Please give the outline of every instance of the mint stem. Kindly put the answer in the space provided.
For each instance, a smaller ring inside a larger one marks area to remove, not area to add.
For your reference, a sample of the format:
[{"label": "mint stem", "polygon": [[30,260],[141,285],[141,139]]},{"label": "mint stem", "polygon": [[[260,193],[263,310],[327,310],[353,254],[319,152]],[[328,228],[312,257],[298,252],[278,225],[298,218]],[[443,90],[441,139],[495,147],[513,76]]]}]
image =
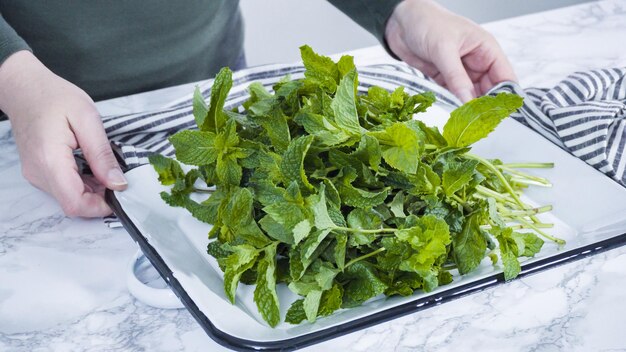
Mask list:
[{"label": "mint stem", "polygon": [[[479,185],[475,188],[479,194],[480,195],[493,198],[497,200],[498,201],[510,204],[515,206],[519,205],[516,203],[506,195],[500,193],[492,190],[486,187]],[[477,196],[479,195],[474,195]]]},{"label": "mint stem", "polygon": [[565,240],[558,238],[552,236],[539,229],[538,227],[533,224],[530,223],[521,218],[515,219],[523,225],[527,226],[545,238],[549,239],[554,242],[560,245],[564,245],[566,243]]},{"label": "mint stem", "polygon": [[501,215],[513,217],[520,216],[534,215],[536,214],[548,212],[552,210],[552,206],[551,205],[547,205],[541,207],[529,209],[519,210],[509,210],[504,207],[499,207],[499,212]]},{"label": "mint stem", "polygon": [[194,188],[193,191],[199,193],[213,193],[216,191],[213,189],[206,189]]},{"label": "mint stem", "polygon": [[514,175],[524,178],[547,184],[551,184],[550,181],[542,177],[531,175],[512,168],[501,165],[496,165],[496,167]]},{"label": "mint stem", "polygon": [[552,168],[554,167],[554,163],[507,163],[500,165],[509,168]]},{"label": "mint stem", "polygon": [[[522,209],[526,209],[528,207],[520,199],[515,191],[511,186],[499,169],[494,166],[491,162],[481,157],[471,154],[467,153],[465,157],[479,161],[481,163],[493,172],[498,178],[515,201]],[[535,216],[531,216],[532,222],[540,222]]]},{"label": "mint stem", "polygon": [[471,212],[472,210],[472,208],[463,200],[457,195],[456,194],[452,194],[451,197],[453,199],[463,206],[464,208],[467,212]]},{"label": "mint stem", "polygon": [[333,230],[349,232],[353,232],[371,234],[387,233],[394,232],[397,230],[392,228],[370,229],[362,229],[343,227],[341,227],[337,226],[332,228]]},{"label": "mint stem", "polygon": [[517,183],[525,185],[532,185],[542,187],[552,187],[552,184],[548,182],[543,182],[531,179],[524,178],[515,176],[511,176],[511,181]]},{"label": "mint stem", "polygon": [[361,256],[353,259],[348,262],[344,267],[344,269],[357,262],[375,255],[380,253],[386,250],[386,248],[385,247],[381,247],[374,251]]}]

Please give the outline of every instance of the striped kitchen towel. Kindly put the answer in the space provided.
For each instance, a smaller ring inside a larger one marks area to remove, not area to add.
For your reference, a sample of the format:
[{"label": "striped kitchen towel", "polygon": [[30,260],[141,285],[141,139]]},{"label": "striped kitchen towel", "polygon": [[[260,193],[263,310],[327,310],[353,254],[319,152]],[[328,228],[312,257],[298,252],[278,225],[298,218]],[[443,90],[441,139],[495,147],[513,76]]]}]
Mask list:
[{"label": "striped kitchen towel", "polygon": [[[626,185],[626,158],[621,158],[626,142],[626,84],[624,80],[626,68],[614,68],[575,73],[551,89],[535,88],[522,89],[517,83],[505,82],[493,88],[488,94],[496,94],[500,92],[513,92],[525,98],[523,107],[511,117],[533,129],[552,142],[611,177],[622,185]],[[106,131],[127,170],[148,162],[147,157],[154,152],[173,157],[174,151],[167,137],[183,129],[195,128],[195,121],[192,114],[192,100],[191,95],[173,102],[166,107],[157,111],[103,117]],[[375,85],[392,90],[401,84],[407,93],[414,94],[428,91],[434,92],[439,102],[454,108],[462,103],[452,94],[415,69],[401,63],[365,66],[359,68],[359,92],[365,93],[370,86]],[[269,89],[282,78],[288,75],[295,79],[304,77],[304,67],[300,65],[271,65],[249,68],[233,74],[233,86],[225,105],[225,109],[237,108],[248,98],[247,87],[252,82],[259,82]],[[205,98],[210,95],[212,80],[202,81],[198,86]],[[104,220],[112,227],[120,226],[113,216]]]}]

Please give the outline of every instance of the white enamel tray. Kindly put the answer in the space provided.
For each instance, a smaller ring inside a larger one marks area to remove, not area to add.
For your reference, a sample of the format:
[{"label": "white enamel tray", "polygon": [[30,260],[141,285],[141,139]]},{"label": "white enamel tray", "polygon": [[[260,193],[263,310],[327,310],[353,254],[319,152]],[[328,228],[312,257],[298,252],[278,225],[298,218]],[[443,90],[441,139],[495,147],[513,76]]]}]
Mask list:
[{"label": "white enamel tray", "polygon": [[[357,308],[341,310],[312,324],[305,322],[296,326],[283,323],[272,329],[262,320],[253,301],[253,286],[239,285],[236,305],[231,305],[224,294],[222,274],[215,260],[206,253],[208,225],[195,220],[185,209],[167,207],[158,194],[168,188],[160,185],[151,166],[146,165],[127,172],[129,187],[125,192],[107,192],[107,199],[127,230],[183,303],[209,335],[220,344],[239,350],[289,350],[316,343],[436,305],[505,282],[500,268],[492,266],[487,258],[473,274],[455,277],[454,282],[427,294],[418,292],[409,297],[376,298]],[[562,248],[548,241],[537,256],[522,263],[522,276],[542,270],[626,243],[626,189],[578,159],[565,152],[526,127],[508,118],[486,139],[476,144],[472,152],[488,158],[499,158],[506,162],[555,162],[554,169],[527,170],[533,174],[548,178],[554,184],[552,188],[530,187],[526,193],[526,202],[539,205],[551,204],[555,209],[541,217],[544,221],[556,223],[550,233],[567,241]],[[432,106],[427,113],[418,115],[429,125],[443,126],[449,113],[441,106]],[[290,303],[297,298],[282,284],[278,289],[283,320]]]}]

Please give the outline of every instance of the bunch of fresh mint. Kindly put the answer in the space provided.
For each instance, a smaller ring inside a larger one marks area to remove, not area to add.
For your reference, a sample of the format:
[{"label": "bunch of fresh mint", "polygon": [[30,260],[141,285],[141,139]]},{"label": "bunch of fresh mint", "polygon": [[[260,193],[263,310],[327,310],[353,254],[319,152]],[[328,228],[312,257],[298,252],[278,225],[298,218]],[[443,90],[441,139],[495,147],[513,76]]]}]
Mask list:
[{"label": "bunch of fresh mint", "polygon": [[[176,151],[176,161],[156,154],[150,158],[162,184],[174,186],[160,195],[169,205],[186,208],[196,219],[213,225],[208,253],[216,258],[224,273],[224,289],[232,303],[239,283],[256,284],[254,299],[262,316],[273,327],[281,321],[276,285],[282,282],[302,298],[290,306],[285,321],[294,324],[332,314],[337,309],[357,306],[378,295],[411,295],[416,290],[430,291],[453,280],[451,272],[470,273],[488,256],[496,266],[500,260],[507,280],[520,273],[519,256],[534,256],[544,243],[536,234],[561,242],[540,230],[551,225],[540,222],[534,214],[550,210],[549,206],[534,209],[520,201],[520,191],[529,184],[550,185],[547,180],[520,172],[515,168],[552,166],[548,164],[505,164],[470,154],[470,145],[487,136],[502,120],[522,105],[522,98],[508,93],[478,98],[453,111],[442,132],[413,118],[415,114],[425,111],[436,99],[429,93],[410,96],[400,86],[393,92],[372,85],[366,94],[357,94],[357,73],[351,56],[344,56],[336,63],[304,46],[300,49],[306,70],[304,79],[285,79],[274,85],[272,94],[257,82],[249,86],[250,97],[238,110],[224,111],[224,103],[232,84],[232,72],[226,67],[216,77],[208,106],[196,90],[193,108],[198,130],[184,130],[169,138]],[[204,201],[196,202],[189,195],[199,192],[211,194]],[[186,174],[178,162],[197,167]],[[522,227],[534,232],[515,232]]]}]

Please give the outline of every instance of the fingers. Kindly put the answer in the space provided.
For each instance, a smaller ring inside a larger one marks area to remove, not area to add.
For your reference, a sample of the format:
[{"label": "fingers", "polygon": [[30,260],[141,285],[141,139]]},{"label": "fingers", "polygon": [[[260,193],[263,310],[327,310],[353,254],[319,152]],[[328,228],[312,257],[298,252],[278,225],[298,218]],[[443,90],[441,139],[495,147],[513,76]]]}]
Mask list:
[{"label": "fingers", "polygon": [[82,113],[69,118],[70,123],[79,145],[96,179],[108,188],[114,190],[124,190],[127,186],[127,182],[112,151],[101,121],[98,113],[94,107],[90,106],[82,110]]},{"label": "fingers", "polygon": [[472,99],[476,96],[473,83],[465,69],[459,54],[459,50],[449,45],[441,45],[438,49],[433,52],[433,62],[437,67],[441,73],[448,89],[464,102],[466,102]]},{"label": "fingers", "polygon": [[489,80],[495,84],[505,81],[517,81],[517,78],[512,67],[510,63],[501,51],[492,64],[488,72]]},{"label": "fingers", "polygon": [[496,41],[493,39],[483,41],[479,46],[463,57],[463,61],[473,81],[480,84],[480,94],[484,93],[490,89],[495,85],[504,81],[518,81],[510,63],[502,50]]},{"label": "fingers", "polygon": [[70,147],[61,145],[50,147],[56,149],[49,152],[57,157],[48,165],[47,185],[47,189],[59,202],[65,214],[69,216],[96,217],[109,215],[112,211],[106,203],[102,195],[90,192],[90,187],[85,185],[82,180],[77,171],[77,167]]}]

